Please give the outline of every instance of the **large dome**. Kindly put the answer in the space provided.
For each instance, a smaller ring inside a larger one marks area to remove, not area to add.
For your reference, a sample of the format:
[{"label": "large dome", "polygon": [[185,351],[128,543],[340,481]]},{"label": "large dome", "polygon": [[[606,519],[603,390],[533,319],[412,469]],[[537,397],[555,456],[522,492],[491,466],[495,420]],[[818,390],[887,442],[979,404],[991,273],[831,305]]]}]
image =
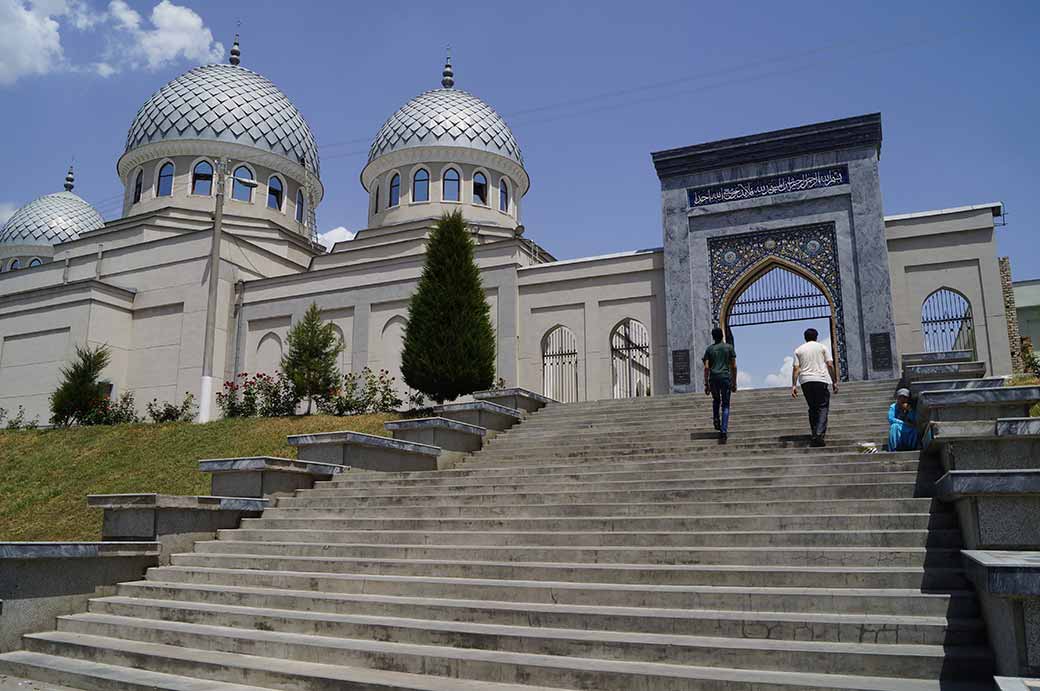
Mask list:
[{"label": "large dome", "polygon": [[64,191],[43,196],[23,206],[12,215],[0,230],[0,244],[13,245],[51,245],[76,239],[82,233],[100,228],[105,224],[103,218],[90,204],[72,192],[71,168]]},{"label": "large dome", "polygon": [[151,96],[138,111],[127,136],[126,153],[150,143],[172,140],[214,140],[239,143],[283,156],[319,176],[319,159],[317,145],[309,127],[300,113],[284,94],[268,79],[236,64],[212,64],[193,69],[168,83]]},{"label": "large dome", "polygon": [[368,162],[392,151],[419,146],[453,146],[479,149],[504,156],[523,166],[523,158],[519,147],[509,127],[503,119],[491,106],[470,93],[452,88],[449,65],[446,71],[444,87],[423,93],[406,103],[384,123],[372,144]]}]

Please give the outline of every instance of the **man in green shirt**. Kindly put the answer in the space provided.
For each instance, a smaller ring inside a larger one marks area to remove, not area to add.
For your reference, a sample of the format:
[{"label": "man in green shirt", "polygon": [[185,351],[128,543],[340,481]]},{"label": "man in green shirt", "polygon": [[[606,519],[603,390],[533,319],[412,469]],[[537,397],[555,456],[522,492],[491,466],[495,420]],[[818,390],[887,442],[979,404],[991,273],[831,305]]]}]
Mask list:
[{"label": "man in green shirt", "polygon": [[715,327],[712,331],[713,345],[707,347],[703,357],[704,369],[704,390],[706,395],[711,395],[713,400],[713,420],[715,429],[720,433],[719,440],[724,445],[727,442],[731,392],[736,392],[737,388],[736,380],[737,374],[735,349],[731,344],[723,342],[723,332],[721,328]]}]

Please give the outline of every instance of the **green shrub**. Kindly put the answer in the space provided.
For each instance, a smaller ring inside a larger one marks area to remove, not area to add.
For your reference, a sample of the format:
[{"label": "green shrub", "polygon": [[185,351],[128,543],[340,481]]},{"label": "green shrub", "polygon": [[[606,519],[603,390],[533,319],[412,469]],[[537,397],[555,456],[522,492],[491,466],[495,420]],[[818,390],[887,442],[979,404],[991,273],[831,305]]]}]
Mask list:
[{"label": "green shrub", "polygon": [[160,402],[155,398],[147,404],[146,408],[149,416],[154,423],[177,422],[189,422],[193,420],[197,412],[197,408],[194,395],[187,391],[180,405],[176,405],[169,402]]},{"label": "green shrub", "polygon": [[395,380],[386,369],[381,369],[377,375],[370,368],[365,367],[360,374],[351,372],[344,375],[342,386],[327,396],[317,401],[319,411],[327,415],[347,416],[369,413],[392,412],[400,408],[403,402],[396,389]]},{"label": "green shrub", "polygon": [[410,301],[401,362],[403,377],[406,384],[440,403],[477,390],[489,388],[494,381],[496,344],[489,308],[474,257],[473,245],[460,211],[442,216],[435,226],[428,241],[424,267],[417,288]]},{"label": "green shrub", "polygon": [[310,414],[313,402],[329,397],[338,386],[340,375],[336,362],[343,345],[331,322],[323,322],[317,304],[312,302],[301,320],[292,326],[287,337],[287,352],[281,360],[282,373],[294,384],[296,393],[308,399],[306,414]]},{"label": "green shrub", "polygon": [[51,422],[56,425],[64,427],[75,423],[82,424],[93,424],[100,414],[97,410],[106,398],[104,391],[106,387],[100,378],[103,371],[110,361],[110,352],[106,345],[100,345],[95,348],[76,345],[76,360],[70,365],[61,369],[62,381],[50,398]]}]

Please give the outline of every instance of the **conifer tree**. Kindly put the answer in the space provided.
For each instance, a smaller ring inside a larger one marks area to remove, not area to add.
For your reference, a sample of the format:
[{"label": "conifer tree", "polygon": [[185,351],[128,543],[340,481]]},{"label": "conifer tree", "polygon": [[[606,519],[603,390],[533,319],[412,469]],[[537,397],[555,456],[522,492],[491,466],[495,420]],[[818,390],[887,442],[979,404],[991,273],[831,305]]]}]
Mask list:
[{"label": "conifer tree", "polygon": [[281,362],[282,373],[292,382],[298,395],[307,397],[308,404],[306,414],[310,414],[313,400],[329,397],[339,385],[340,373],[336,362],[343,345],[330,321],[323,323],[316,303],[311,303],[302,320],[293,325],[287,336],[287,352]]},{"label": "conifer tree", "polygon": [[402,355],[402,373],[405,383],[439,403],[492,386],[494,380],[496,343],[479,271],[474,260],[473,242],[469,236],[461,212],[457,211],[442,217],[434,227],[427,244],[424,268],[416,290],[410,301]]},{"label": "conifer tree", "polygon": [[51,423],[60,426],[67,426],[73,423],[83,424],[89,420],[92,412],[98,408],[105,397],[104,384],[99,378],[110,360],[110,352],[106,345],[99,345],[95,347],[76,345],[76,360],[67,367],[61,369],[62,382],[50,397]]}]

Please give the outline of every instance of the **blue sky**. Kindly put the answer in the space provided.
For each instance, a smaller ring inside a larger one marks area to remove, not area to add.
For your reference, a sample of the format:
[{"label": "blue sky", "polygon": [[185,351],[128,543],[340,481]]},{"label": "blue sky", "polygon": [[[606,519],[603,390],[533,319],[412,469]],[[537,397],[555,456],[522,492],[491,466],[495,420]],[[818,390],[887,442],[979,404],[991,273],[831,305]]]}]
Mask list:
[{"label": "blue sky", "polygon": [[[0,126],[6,134],[1,157],[0,212],[59,188],[70,157],[76,156],[77,192],[111,218],[118,214],[120,186],[114,170],[131,120],[151,92],[190,67],[223,54],[241,20],[243,65],[268,76],[296,103],[319,139],[326,198],[319,210],[320,229],[363,227],[367,202],[358,180],[370,140],[384,119],[413,95],[438,85],[445,45],[452,45],[457,85],[485,99],[507,118],[522,148],[533,183],[522,210],[528,234],[561,259],[661,245],[659,187],[650,160],[651,151],[869,112],[882,112],[884,135],[880,170],[885,211],[890,214],[1001,200],[1007,204],[1009,225],[998,232],[1000,253],[1012,256],[1015,279],[1040,278],[1034,219],[1040,216],[1038,109],[1040,105],[1040,6],[1039,2],[892,2],[822,4],[667,2],[379,3],[52,0],[0,0]],[[783,361],[765,352],[764,337],[745,336],[744,365],[759,383]]]}]

